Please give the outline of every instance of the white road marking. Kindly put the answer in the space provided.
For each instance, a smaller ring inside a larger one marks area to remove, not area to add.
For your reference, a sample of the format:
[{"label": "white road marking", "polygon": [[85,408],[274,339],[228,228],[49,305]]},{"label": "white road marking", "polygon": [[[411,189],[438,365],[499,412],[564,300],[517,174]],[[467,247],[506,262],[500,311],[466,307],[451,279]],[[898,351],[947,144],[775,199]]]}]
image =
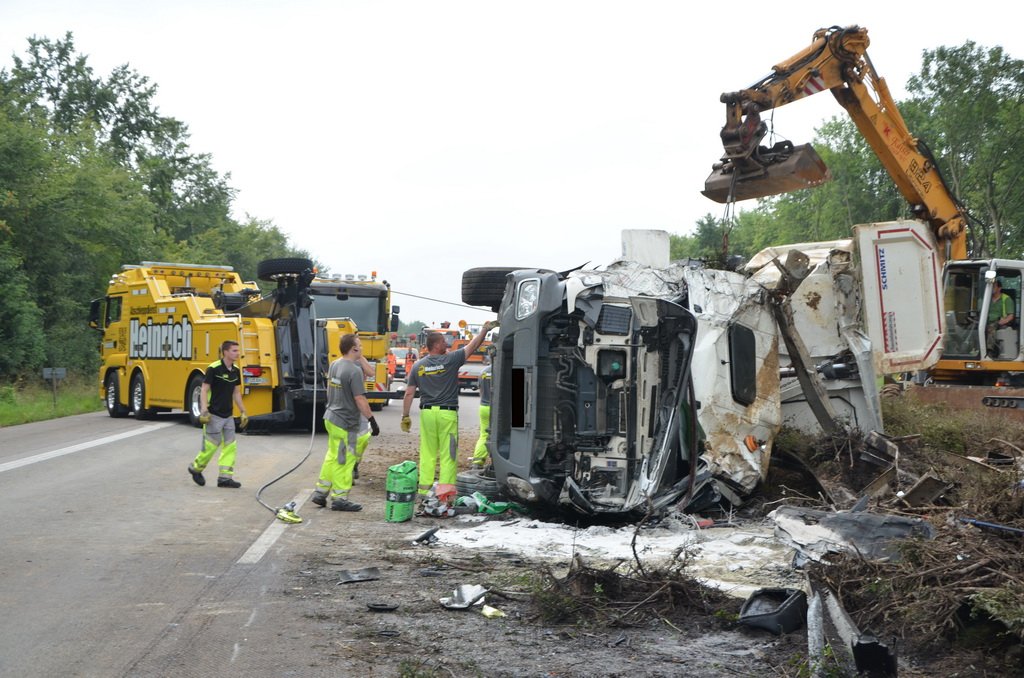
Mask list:
[{"label": "white road marking", "polygon": [[[240,558],[236,564],[254,564],[260,561],[263,556],[274,544],[289,525],[289,524],[279,521],[275,517],[273,522],[266,529]],[[312,490],[303,490],[293,500],[298,508],[303,504],[303,498],[309,494]]]},{"label": "white road marking", "polygon": [[177,422],[164,422],[166,423],[149,424],[121,433],[59,449],[10,462],[0,464],[0,473],[47,460],[74,453],[116,441],[152,432],[156,430],[177,424]]}]

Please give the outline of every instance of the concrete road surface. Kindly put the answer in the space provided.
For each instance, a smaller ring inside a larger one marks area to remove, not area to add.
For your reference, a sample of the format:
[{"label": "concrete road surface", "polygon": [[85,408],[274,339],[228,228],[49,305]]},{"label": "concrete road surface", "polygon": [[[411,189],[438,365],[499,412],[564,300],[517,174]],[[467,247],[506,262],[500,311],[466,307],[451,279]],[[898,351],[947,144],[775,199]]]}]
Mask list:
[{"label": "concrete road surface", "polygon": [[[303,467],[263,491],[263,500],[273,508],[297,499],[301,510],[311,491],[326,447],[326,436],[300,432],[240,436],[236,475],[242,489],[217,488],[215,463],[207,471],[207,486],[196,486],[185,469],[200,446],[201,434],[181,415],[162,415],[154,421],[109,418],[104,412],[0,429],[0,494],[4,511],[0,532],[0,676],[155,676],[304,675],[300,657],[281,662],[298,640],[282,582],[287,554],[310,546],[311,522],[287,526],[254,499],[257,489],[294,467],[312,449]],[[398,431],[401,405],[395,402],[375,415],[384,431]],[[478,397],[462,396],[464,420],[476,421]]]}]

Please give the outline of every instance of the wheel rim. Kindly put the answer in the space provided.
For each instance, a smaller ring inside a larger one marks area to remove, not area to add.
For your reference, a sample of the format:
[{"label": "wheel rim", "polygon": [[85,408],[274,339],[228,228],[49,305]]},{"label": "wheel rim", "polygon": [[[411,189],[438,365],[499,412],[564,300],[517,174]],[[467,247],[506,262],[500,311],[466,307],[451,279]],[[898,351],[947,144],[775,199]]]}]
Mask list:
[{"label": "wheel rim", "polygon": [[108,411],[113,411],[117,405],[116,398],[116,387],[114,379],[111,377],[107,377],[106,394],[106,404]]},{"label": "wheel rim", "polygon": [[190,393],[190,410],[193,416],[197,419],[201,414],[200,402],[201,392],[201,384],[193,387]]},{"label": "wheel rim", "polygon": [[133,409],[136,413],[143,409],[143,385],[141,379],[136,379],[133,385],[132,394]]}]

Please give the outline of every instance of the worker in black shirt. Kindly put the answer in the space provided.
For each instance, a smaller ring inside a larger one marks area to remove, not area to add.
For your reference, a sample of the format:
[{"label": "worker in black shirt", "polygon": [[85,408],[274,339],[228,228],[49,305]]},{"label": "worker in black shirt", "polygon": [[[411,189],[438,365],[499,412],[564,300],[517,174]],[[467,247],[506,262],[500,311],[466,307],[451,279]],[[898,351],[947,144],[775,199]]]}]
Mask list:
[{"label": "worker in black shirt", "polygon": [[237,342],[229,340],[222,343],[221,350],[221,359],[209,365],[206,371],[200,395],[201,414],[199,420],[204,426],[203,446],[188,469],[195,483],[201,486],[205,485],[205,479],[202,472],[220,448],[219,463],[218,487],[238,488],[242,485],[233,478],[237,447],[233,414],[233,405],[237,405],[241,413],[240,426],[243,430],[249,421],[242,399],[242,378],[240,369],[236,364],[241,353]]}]

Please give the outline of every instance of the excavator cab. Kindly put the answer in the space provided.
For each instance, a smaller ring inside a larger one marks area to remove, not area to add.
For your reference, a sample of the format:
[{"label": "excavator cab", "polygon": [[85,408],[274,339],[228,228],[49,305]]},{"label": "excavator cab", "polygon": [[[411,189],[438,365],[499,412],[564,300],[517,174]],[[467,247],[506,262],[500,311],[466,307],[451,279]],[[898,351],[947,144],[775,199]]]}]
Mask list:
[{"label": "excavator cab", "polygon": [[[1019,263],[1005,260],[949,262],[945,274],[944,301],[946,328],[942,357],[951,360],[1017,362],[1021,359],[1021,347],[1019,321],[1023,273]],[[1000,282],[1002,300],[994,298],[994,284]],[[1000,317],[1012,316],[1012,321],[1000,325],[996,322]]]}]

